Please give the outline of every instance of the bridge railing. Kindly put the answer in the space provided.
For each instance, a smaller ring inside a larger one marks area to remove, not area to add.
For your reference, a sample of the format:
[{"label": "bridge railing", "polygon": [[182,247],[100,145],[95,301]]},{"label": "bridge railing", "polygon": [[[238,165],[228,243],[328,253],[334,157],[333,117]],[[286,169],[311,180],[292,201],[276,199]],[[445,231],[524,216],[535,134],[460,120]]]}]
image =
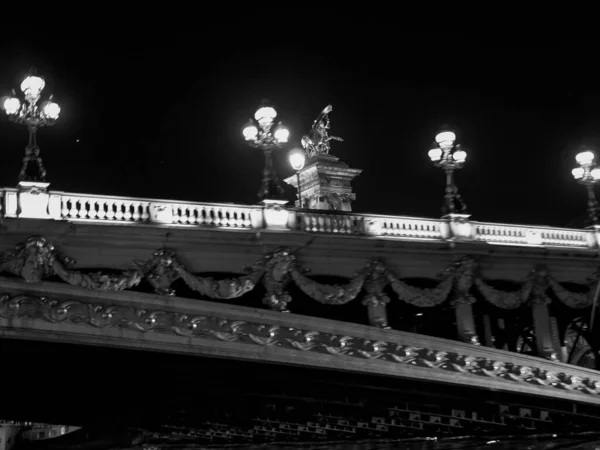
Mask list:
[{"label": "bridge railing", "polygon": [[26,218],[105,223],[140,224],[155,224],[165,226],[209,227],[231,230],[270,229],[298,231],[310,233],[349,236],[359,236],[383,239],[438,241],[467,241],[498,245],[569,248],[574,249],[597,249],[600,235],[600,228],[574,229],[477,222],[469,220],[469,216],[456,214],[436,219],[288,208],[280,203],[252,205],[220,204],[106,196],[29,189],[29,190],[5,188],[0,190],[0,214],[7,218]]}]

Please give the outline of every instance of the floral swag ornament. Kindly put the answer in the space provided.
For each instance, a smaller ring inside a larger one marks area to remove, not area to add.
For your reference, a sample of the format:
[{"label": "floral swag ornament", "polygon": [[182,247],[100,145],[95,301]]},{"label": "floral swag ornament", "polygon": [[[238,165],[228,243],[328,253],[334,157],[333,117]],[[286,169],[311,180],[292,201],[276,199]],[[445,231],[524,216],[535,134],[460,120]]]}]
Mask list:
[{"label": "floral swag ornament", "polygon": [[73,269],[74,260],[59,255],[54,246],[42,237],[32,237],[16,246],[15,250],[0,257],[0,272],[10,273],[32,283],[40,282],[47,277],[56,276],[68,284],[99,291],[119,291],[133,288],[145,279],[159,295],[176,295],[171,285],[180,278],[189,288],[203,296],[217,300],[238,298],[251,291],[261,282],[266,291],[262,302],[273,310],[287,312],[291,297],[285,288],[292,282],[304,293],[316,301],[327,305],[343,305],[355,299],[364,291],[362,302],[368,309],[370,323],[375,326],[387,328],[386,304],[391,301],[386,292],[394,291],[398,299],[414,306],[425,308],[437,306],[448,300],[455,306],[474,303],[476,298],[472,296],[473,288],[488,302],[502,309],[515,309],[527,303],[549,302],[548,292],[552,291],[559,300],[571,308],[585,308],[591,305],[600,279],[600,271],[595,272],[588,280],[583,292],[571,292],[556,281],[544,266],[537,266],[526,276],[519,289],[510,292],[494,288],[485,281],[476,260],[468,255],[450,264],[439,276],[434,288],[422,288],[410,285],[389,270],[383,260],[375,259],[370,261],[344,285],[320,283],[307,276],[307,270],[302,268],[291,249],[281,248],[266,254],[244,270],[244,274],[237,277],[219,279],[194,275],[178,260],[175,251],[164,249],[155,252],[148,261],[135,260],[129,270],[114,274],[100,272],[88,273]]}]

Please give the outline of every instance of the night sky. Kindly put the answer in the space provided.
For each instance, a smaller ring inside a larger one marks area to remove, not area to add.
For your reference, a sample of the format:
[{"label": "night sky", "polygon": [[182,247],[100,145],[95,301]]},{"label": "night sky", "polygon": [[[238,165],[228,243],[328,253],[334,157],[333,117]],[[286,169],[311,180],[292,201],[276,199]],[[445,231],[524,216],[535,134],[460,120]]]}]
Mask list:
[{"label": "night sky", "polygon": [[[583,63],[597,53],[595,42],[518,39],[513,42],[458,34],[402,33],[374,22],[359,28],[348,22],[321,37],[299,30],[285,34],[294,38],[263,39],[240,26],[212,24],[202,32],[158,33],[154,29],[127,31],[118,28],[101,38],[95,30],[53,38],[3,40],[0,46],[0,97],[18,86],[32,65],[46,80],[45,95],[54,94],[63,111],[57,125],[40,131],[38,138],[52,190],[59,191],[210,202],[256,203],[263,162],[261,151],[247,147],[241,134],[242,127],[264,97],[273,102],[292,134],[290,149],[299,141],[323,107],[332,103],[331,134],[345,138],[343,143],[333,142],[332,153],[351,166],[365,170],[354,182],[354,211],[439,218],[444,190],[444,173],[432,165],[427,155],[437,131],[443,124],[451,124],[468,155],[466,166],[457,173],[456,181],[474,221],[580,226],[586,210],[586,191],[571,178],[575,155],[583,145],[600,151],[600,98],[597,74]],[[4,118],[0,119],[1,185],[15,187],[27,138],[26,131]],[[275,156],[281,178],[292,174],[284,149]],[[290,201],[296,193],[288,186]]]}]

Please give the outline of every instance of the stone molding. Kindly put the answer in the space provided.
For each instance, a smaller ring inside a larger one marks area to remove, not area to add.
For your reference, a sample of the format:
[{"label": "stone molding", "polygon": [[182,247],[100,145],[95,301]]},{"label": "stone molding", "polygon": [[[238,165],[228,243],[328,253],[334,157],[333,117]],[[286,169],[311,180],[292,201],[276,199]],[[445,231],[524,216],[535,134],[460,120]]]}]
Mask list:
[{"label": "stone molding", "polygon": [[206,302],[175,299],[142,294],[127,295],[118,292],[89,294],[59,284],[46,282],[41,286],[0,279],[0,329],[18,332],[57,333],[75,342],[91,334],[97,337],[125,345],[129,336],[144,345],[151,341],[170,343],[173,352],[180,345],[205,355],[231,351],[240,356],[247,352],[268,361],[336,368],[354,371],[389,373],[399,377],[425,378],[435,382],[481,386],[542,396],[567,398],[576,401],[600,404],[600,375],[595,371],[489,348],[476,347],[447,340],[351,324],[342,324],[331,321],[223,305],[212,305]]}]

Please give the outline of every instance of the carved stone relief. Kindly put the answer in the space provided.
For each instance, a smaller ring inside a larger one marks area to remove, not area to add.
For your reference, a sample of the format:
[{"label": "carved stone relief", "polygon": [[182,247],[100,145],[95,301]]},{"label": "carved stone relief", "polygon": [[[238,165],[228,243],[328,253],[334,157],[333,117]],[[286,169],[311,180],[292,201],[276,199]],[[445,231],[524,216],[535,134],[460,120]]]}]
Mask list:
[{"label": "carved stone relief", "polygon": [[24,317],[43,320],[52,323],[69,323],[103,329],[124,328],[144,333],[162,333],[200,339],[211,339],[228,342],[236,342],[248,345],[281,347],[292,351],[322,353],[342,358],[375,359],[401,365],[410,365],[444,372],[469,374],[485,378],[498,378],[520,384],[527,384],[577,392],[584,395],[600,395],[600,377],[583,377],[566,372],[555,372],[530,365],[526,366],[500,360],[494,360],[451,351],[445,351],[433,348],[417,347],[391,342],[297,328],[241,321],[215,316],[199,316],[186,313],[129,307],[118,305],[106,305],[70,300],[57,300],[50,298],[27,295],[3,295],[0,299],[0,317],[13,320]]}]

